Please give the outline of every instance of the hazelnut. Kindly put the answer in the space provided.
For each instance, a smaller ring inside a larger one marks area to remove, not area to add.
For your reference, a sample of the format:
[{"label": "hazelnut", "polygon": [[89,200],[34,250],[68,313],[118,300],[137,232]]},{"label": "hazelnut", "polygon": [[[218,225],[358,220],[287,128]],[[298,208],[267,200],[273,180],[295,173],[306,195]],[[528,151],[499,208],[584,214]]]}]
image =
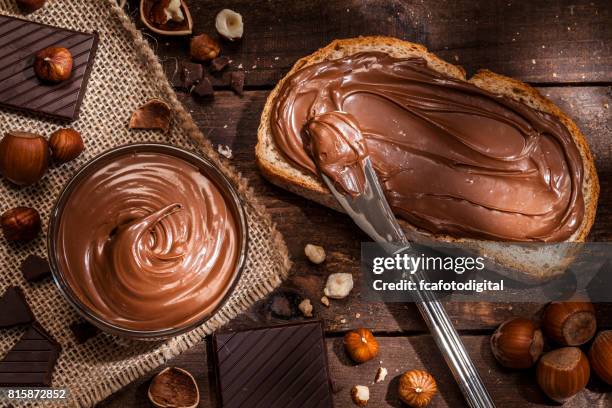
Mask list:
[{"label": "hazelnut", "polygon": [[355,330],[347,332],[344,337],[344,342],[345,350],[352,360],[358,363],[363,363],[372,359],[377,356],[379,348],[378,343],[370,330],[364,328],[360,328]]},{"label": "hazelnut", "polygon": [[73,64],[73,59],[69,50],[61,47],[48,47],[38,52],[35,57],[34,64],[34,70],[38,78],[43,81],[52,82],[60,82],[68,79],[71,75]]},{"label": "hazelnut", "polygon": [[500,364],[508,368],[513,368],[517,369],[530,367],[534,365],[543,351],[544,343],[543,337],[541,332],[530,319],[523,318],[514,318],[501,324],[491,337],[491,348],[494,356]]},{"label": "hazelnut", "polygon": [[41,220],[38,211],[32,208],[26,207],[18,207],[5,211],[0,217],[0,227],[2,228],[4,236],[8,241],[28,241],[33,239],[37,236],[41,229]]},{"label": "hazelnut", "polygon": [[129,124],[130,129],[158,129],[165,132],[169,129],[172,116],[172,112],[169,106],[164,101],[153,98],[133,112]]},{"label": "hazelnut", "polygon": [[353,287],[353,281],[351,273],[334,273],[329,275],[324,290],[324,295],[330,298],[337,299],[341,299],[345,298],[349,294]]},{"label": "hazelnut", "polygon": [[242,16],[238,13],[229,9],[222,9],[217,15],[215,21],[215,28],[220,35],[230,41],[238,40],[243,36],[243,23]]},{"label": "hazelnut", "polygon": [[379,367],[376,373],[375,379],[375,383],[379,383],[384,381],[386,378],[388,374],[388,370],[384,367]]},{"label": "hazelnut", "polygon": [[590,376],[590,367],[586,356],[578,347],[565,347],[547,353],[543,355],[538,364],[536,372],[537,381],[540,387],[547,396],[558,402],[565,402],[585,388]]},{"label": "hazelnut", "polygon": [[351,390],[351,397],[355,405],[362,407],[366,406],[369,400],[370,395],[369,394],[369,389],[367,386],[359,385],[354,385]]},{"label": "hazelnut", "polygon": [[304,249],[304,252],[309,261],[315,264],[320,264],[326,260],[326,254],[324,248],[320,246],[311,244],[307,244]]},{"label": "hazelnut", "polygon": [[184,21],[185,17],[181,8],[182,7],[181,0],[157,0],[151,8],[150,19],[151,22],[159,26],[163,26],[170,21],[179,22]]},{"label": "hazelnut", "polygon": [[84,145],[80,133],[73,129],[69,128],[64,128],[56,131],[50,136],[49,143],[53,159],[61,163],[70,161],[78,157],[84,149]]},{"label": "hazelnut", "polygon": [[43,7],[46,1],[47,0],[17,0],[17,4],[20,10],[25,13],[30,13],[35,11]]},{"label": "hazelnut", "polygon": [[591,365],[596,374],[605,382],[610,385],[612,385],[612,330],[609,330],[599,333],[592,345],[589,354]]},{"label": "hazelnut", "polygon": [[34,184],[43,176],[48,167],[49,157],[49,149],[47,141],[44,137],[33,133],[18,131],[9,131],[0,142],[0,174],[13,183],[21,186]]},{"label": "hazelnut", "polygon": [[546,336],[560,345],[569,346],[576,346],[581,345],[589,341],[595,334],[597,325],[596,322],[595,310],[593,304],[588,302],[553,302],[548,305],[545,310],[542,325],[543,330]]},{"label": "hazelnut", "polygon": [[212,38],[206,34],[200,34],[200,35],[192,37],[190,44],[190,55],[192,59],[199,61],[206,61],[211,60],[215,58],[219,55],[220,49],[219,44]]},{"label": "hazelnut", "polygon": [[155,407],[162,408],[193,408],[198,406],[200,398],[199,391],[196,381],[188,371],[175,367],[168,367],[157,374],[152,380],[148,390],[148,397]]},{"label": "hazelnut", "polygon": [[410,407],[417,408],[422,408],[427,406],[431,401],[437,391],[437,385],[435,380],[432,375],[425,371],[421,370],[413,370],[406,372],[400,377],[398,393],[401,400]]}]

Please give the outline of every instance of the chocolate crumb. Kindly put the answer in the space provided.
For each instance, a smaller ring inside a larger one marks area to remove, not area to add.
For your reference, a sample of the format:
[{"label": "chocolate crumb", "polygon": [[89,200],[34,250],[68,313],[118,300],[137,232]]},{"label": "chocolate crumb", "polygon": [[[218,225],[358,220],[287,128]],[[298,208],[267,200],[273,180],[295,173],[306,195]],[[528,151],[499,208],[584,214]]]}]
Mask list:
[{"label": "chocolate crumb", "polygon": [[75,339],[78,344],[82,344],[99,333],[99,329],[93,325],[85,321],[80,322],[76,322],[70,325],[70,329],[74,335]]},{"label": "chocolate crumb", "polygon": [[243,95],[243,91],[244,85],[245,75],[244,71],[232,71],[230,77],[230,86],[233,91],[237,94],[241,96]]},{"label": "chocolate crumb", "polygon": [[6,328],[18,325],[30,323],[34,321],[34,316],[21,289],[16,286],[9,286],[0,299],[0,328]]},{"label": "chocolate crumb", "polygon": [[26,281],[31,282],[36,282],[48,277],[51,273],[49,264],[46,259],[35,255],[29,255],[22,263],[20,268],[23,276]]},{"label": "chocolate crumb", "polygon": [[212,72],[219,72],[225,69],[229,65],[230,61],[228,57],[217,57],[211,61],[210,68]]},{"label": "chocolate crumb", "polygon": [[214,92],[212,84],[209,78],[208,77],[204,77],[195,88],[194,87],[193,93],[200,97],[210,97],[214,95]]}]

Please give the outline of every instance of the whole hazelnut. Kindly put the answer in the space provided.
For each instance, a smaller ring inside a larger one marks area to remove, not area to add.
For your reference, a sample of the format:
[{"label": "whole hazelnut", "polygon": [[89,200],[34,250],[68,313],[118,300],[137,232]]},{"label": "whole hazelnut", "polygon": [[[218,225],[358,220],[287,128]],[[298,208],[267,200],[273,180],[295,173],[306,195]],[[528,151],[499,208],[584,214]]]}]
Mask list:
[{"label": "whole hazelnut", "polygon": [[590,368],[588,360],[585,354],[578,347],[565,347],[547,353],[543,355],[538,364],[536,372],[537,381],[540,387],[547,396],[556,401],[562,403],[568,400],[586,387],[590,376]]},{"label": "whole hazelnut", "polygon": [[589,354],[591,365],[596,374],[605,382],[610,385],[612,385],[612,329],[599,333],[592,345]]},{"label": "whole hazelnut", "polygon": [[346,333],[344,337],[344,342],[345,350],[352,360],[358,363],[363,363],[372,359],[377,356],[379,348],[378,343],[370,330],[364,328],[360,328]]},{"label": "whole hazelnut", "polygon": [[20,10],[25,13],[30,13],[35,11],[43,7],[46,1],[47,0],[17,0],[17,4]]},{"label": "whole hazelnut", "polygon": [[432,375],[425,371],[421,370],[413,370],[406,372],[400,377],[398,394],[401,400],[410,407],[417,408],[422,408],[427,406],[431,401],[437,391],[437,385],[435,380]]},{"label": "whole hazelnut", "polygon": [[43,175],[48,167],[49,157],[49,149],[47,141],[44,137],[33,133],[18,131],[9,131],[0,142],[0,174],[13,183],[17,185],[30,185],[36,183]]},{"label": "whole hazelnut", "polygon": [[552,302],[546,307],[543,318],[542,327],[546,336],[560,345],[569,346],[576,346],[581,345],[589,341],[595,334],[597,325],[595,311],[593,304],[588,302]]},{"label": "whole hazelnut", "polygon": [[38,52],[35,57],[34,64],[34,70],[37,76],[40,80],[54,83],[66,80],[70,77],[73,65],[73,59],[69,50],[61,47],[48,47]]},{"label": "whole hazelnut", "polygon": [[522,318],[514,318],[501,324],[491,337],[491,347],[493,355],[500,364],[508,368],[522,369],[530,367],[534,365],[543,351],[544,343],[543,337],[541,332],[530,319]]},{"label": "whole hazelnut", "polygon": [[215,58],[219,55],[220,49],[218,42],[206,34],[200,34],[200,35],[192,37],[190,44],[190,55],[192,59],[199,61],[206,61],[211,60]]},{"label": "whole hazelnut", "polygon": [[49,144],[52,154],[53,159],[60,163],[64,163],[72,160],[78,157],[84,149],[84,145],[80,133],[73,129],[69,128],[64,128],[56,131],[49,137]]},{"label": "whole hazelnut", "polygon": [[36,237],[41,229],[41,221],[39,213],[35,209],[27,207],[17,207],[6,211],[0,216],[0,227],[2,228],[4,236],[8,241],[28,241]]},{"label": "whole hazelnut", "polygon": [[192,375],[187,371],[177,367],[168,367],[157,374],[152,380],[148,390],[148,397],[154,406],[160,408],[193,408],[198,406],[200,398],[198,386]]}]

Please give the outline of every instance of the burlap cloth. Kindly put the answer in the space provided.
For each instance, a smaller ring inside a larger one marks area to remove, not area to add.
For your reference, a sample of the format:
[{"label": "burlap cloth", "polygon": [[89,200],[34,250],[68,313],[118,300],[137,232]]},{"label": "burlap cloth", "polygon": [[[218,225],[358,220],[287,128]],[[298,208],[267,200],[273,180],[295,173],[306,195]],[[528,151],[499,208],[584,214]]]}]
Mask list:
[{"label": "burlap cloth", "polygon": [[[19,271],[20,262],[29,254],[46,255],[45,234],[25,245],[14,245],[0,237],[0,292],[10,285],[17,285],[23,289],[36,317],[63,347],[53,378],[53,387],[64,387],[70,389],[70,400],[56,405],[69,406],[91,406],[122,387],[197,343],[278,286],[289,271],[290,263],[282,237],[275,229],[269,216],[248,187],[245,180],[227,164],[227,160],[222,161],[179,102],[170,86],[154,53],[129,18],[114,0],[48,0],[45,7],[27,18],[39,22],[82,31],[98,31],[100,43],[78,120],[71,124],[85,136],[86,152],[77,160],[62,166],[50,168],[43,180],[29,188],[15,188],[4,181],[0,182],[1,212],[21,204],[37,208],[41,214],[45,232],[49,213],[60,190],[72,174],[90,158],[112,147],[132,142],[156,141],[169,143],[196,151],[210,158],[234,183],[246,204],[250,243],[246,267],[234,294],[223,308],[204,325],[184,335],[159,343],[124,341],[102,334],[81,345],[76,343],[68,326],[79,319],[69,304],[65,302],[53,283],[48,279],[42,283],[28,284]],[[154,131],[131,131],[126,127],[132,111],[151,97],[159,97],[170,103],[176,113],[172,129],[166,134]],[[0,115],[1,134],[11,129],[22,129],[48,135],[63,123],[28,115],[1,110]],[[22,335],[23,328],[0,330],[0,356],[4,355]],[[13,0],[0,0],[1,14],[20,16]],[[30,403],[25,406],[42,406],[42,403]]]}]

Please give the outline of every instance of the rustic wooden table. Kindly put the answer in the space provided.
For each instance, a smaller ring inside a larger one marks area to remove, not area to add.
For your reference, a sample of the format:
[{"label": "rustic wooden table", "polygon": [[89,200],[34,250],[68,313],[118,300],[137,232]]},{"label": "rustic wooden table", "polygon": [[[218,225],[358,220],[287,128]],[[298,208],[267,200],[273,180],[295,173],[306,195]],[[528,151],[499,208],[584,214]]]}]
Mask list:
[{"label": "rustic wooden table", "polygon": [[[370,385],[370,407],[401,407],[396,390],[399,376],[405,369],[420,368],[430,371],[438,380],[440,392],[432,402],[434,407],[457,407],[465,405],[460,392],[413,305],[369,303],[360,300],[359,281],[348,299],[333,302],[329,309],[319,303],[325,278],[331,272],[350,272],[358,280],[359,243],[368,239],[347,217],[273,186],[260,176],[254,162],[254,149],[260,113],[269,91],[297,59],[338,38],[372,34],[390,35],[423,44],[446,60],[461,65],[471,74],[481,67],[528,82],[556,103],[575,120],[588,139],[595,156],[602,188],[596,223],[589,238],[594,241],[612,241],[612,45],[612,5],[609,0],[545,1],[487,1],[459,0],[455,1],[349,0],[293,1],[190,0],[196,31],[214,34],[214,17],[221,8],[230,8],[242,13],[245,23],[245,37],[236,44],[223,43],[223,53],[246,70],[246,93],[240,98],[227,89],[216,92],[214,101],[202,102],[182,93],[180,98],[200,127],[215,144],[229,145],[235,154],[230,162],[241,171],[264,201],[287,242],[294,264],[291,277],[281,289],[294,288],[313,300],[315,315],[325,321],[329,359],[333,378],[341,389],[335,396],[336,407],[351,407],[349,391],[354,384]],[[538,318],[543,304],[454,303],[445,305],[499,407],[548,406],[553,404],[538,390],[533,370],[515,371],[503,369],[493,359],[488,344],[491,331],[506,318],[519,315]],[[358,366],[348,361],[342,349],[342,337],[345,331],[359,326],[372,328],[380,343],[380,358]],[[191,370],[197,378],[202,391],[201,407],[216,407],[215,393],[209,384],[210,372],[205,344],[202,343],[168,363]],[[149,407],[146,393],[151,373],[102,402],[99,407]],[[573,407],[612,407],[612,388],[593,378],[586,390],[566,405]],[[149,36],[162,62],[188,56],[188,40]],[[303,249],[308,242],[326,247],[328,259],[323,265],[313,266],[304,258]],[[269,320],[260,304],[234,321],[231,326],[263,324]],[[612,305],[598,305],[599,327],[612,328]],[[380,360],[390,375],[384,383],[373,385],[373,379]],[[131,0],[127,6],[136,19],[137,0]]]}]

